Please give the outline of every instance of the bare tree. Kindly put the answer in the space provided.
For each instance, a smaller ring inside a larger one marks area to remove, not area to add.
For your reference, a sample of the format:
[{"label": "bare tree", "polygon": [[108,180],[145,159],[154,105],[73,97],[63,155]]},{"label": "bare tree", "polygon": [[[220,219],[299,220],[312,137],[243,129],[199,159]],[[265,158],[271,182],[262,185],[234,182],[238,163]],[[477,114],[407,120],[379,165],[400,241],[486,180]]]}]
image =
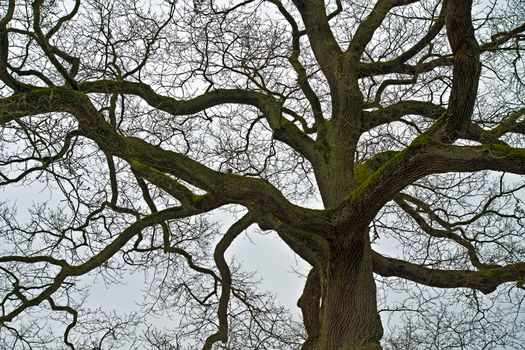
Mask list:
[{"label": "bare tree", "polygon": [[[415,0],[247,0],[242,2],[85,0],[11,0],[1,2],[0,39],[0,186],[9,191],[40,191],[26,213],[17,212],[16,201],[3,200],[0,213],[0,340],[6,348],[56,348],[58,342],[71,349],[141,348],[168,349],[198,348],[207,349],[460,349],[523,348],[520,313],[525,277],[525,214],[523,206],[525,163],[525,123],[524,54],[525,8],[522,1]],[[312,266],[299,302],[304,325],[297,324],[237,263],[225,259],[225,251],[245,230],[255,227],[275,231],[283,242]],[[85,294],[80,278],[96,273],[109,281],[132,271],[146,271],[149,279],[143,314],[107,315],[84,307]],[[177,317],[174,328],[144,324],[145,313],[162,313]],[[223,209],[238,221],[223,231],[211,214]],[[307,207],[317,197],[325,209]]]}]

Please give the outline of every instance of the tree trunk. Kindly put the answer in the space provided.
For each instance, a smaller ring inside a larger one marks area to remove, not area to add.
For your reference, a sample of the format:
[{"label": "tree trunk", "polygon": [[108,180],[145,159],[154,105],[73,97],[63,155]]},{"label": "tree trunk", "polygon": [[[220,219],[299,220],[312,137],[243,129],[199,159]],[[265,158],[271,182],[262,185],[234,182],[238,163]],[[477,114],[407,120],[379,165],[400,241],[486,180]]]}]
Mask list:
[{"label": "tree trunk", "polygon": [[378,350],[382,349],[379,343],[383,333],[381,322],[377,309],[376,290],[373,274],[370,243],[367,232],[357,237],[353,235],[353,239],[349,239],[348,236],[339,238],[331,242],[330,256],[322,270],[320,281],[321,285],[321,295],[320,326],[315,345],[312,349],[321,350]]},{"label": "tree trunk", "polygon": [[[377,307],[376,287],[373,274],[372,253],[367,223],[355,222],[354,226],[336,229],[340,232],[332,232],[334,238],[329,238],[327,253],[319,259],[319,266],[315,266],[319,275],[321,307],[317,309],[319,315],[318,331],[313,330],[311,315],[315,310],[314,304],[303,292],[302,301],[309,300],[310,310],[302,306],[303,316],[309,317],[309,324],[305,324],[309,338],[305,344],[304,350],[381,350],[380,341],[383,334],[383,330]],[[346,194],[350,193],[354,187],[353,170],[351,166],[356,144],[351,142],[352,137],[334,134],[329,142],[331,152],[325,167],[316,167],[316,175],[325,208],[333,208],[340,204]],[[316,290],[307,284],[304,292]],[[357,118],[341,118],[353,120]],[[315,338],[315,346],[311,345]]]},{"label": "tree trunk", "polygon": [[325,269],[321,315],[321,327],[319,339],[319,349],[356,350],[382,349],[379,344],[383,331],[377,308],[375,280],[374,282],[370,245],[368,234],[350,240],[337,240],[331,244],[331,255]]}]

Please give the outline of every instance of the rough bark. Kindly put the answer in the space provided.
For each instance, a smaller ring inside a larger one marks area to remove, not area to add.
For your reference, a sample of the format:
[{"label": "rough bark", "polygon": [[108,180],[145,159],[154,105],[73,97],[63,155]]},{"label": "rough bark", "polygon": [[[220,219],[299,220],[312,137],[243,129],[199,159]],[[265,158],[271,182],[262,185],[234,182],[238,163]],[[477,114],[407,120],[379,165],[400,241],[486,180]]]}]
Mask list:
[{"label": "rough bark", "polygon": [[370,350],[381,349],[380,342],[383,332],[377,306],[375,281],[373,277],[372,252],[367,232],[354,233],[350,232],[330,242],[329,254],[324,259],[322,267],[312,269],[309,274],[301,297],[297,303],[302,312],[304,322],[308,337],[300,350],[319,350],[324,349],[347,350]]},{"label": "rough bark", "polygon": [[310,272],[307,278],[303,292],[297,304],[300,309],[301,309],[303,317],[303,321],[308,337],[300,350],[316,350],[319,336],[320,324],[320,308],[321,290],[319,273],[317,269],[313,268]]},{"label": "rough bark", "polygon": [[[372,253],[368,230],[368,224],[364,225],[356,220],[350,220],[342,225],[336,224],[337,220],[333,222],[335,229],[327,238],[328,246],[317,267],[319,275],[321,306],[319,311],[318,330],[308,330],[308,339],[303,350],[315,349],[354,350],[369,350],[381,349],[379,342],[382,337],[383,331],[377,308],[376,289],[373,274]],[[333,208],[344,202],[345,196],[355,188],[356,184],[352,167],[354,151],[357,140],[353,135],[360,127],[350,124],[341,130],[341,134],[329,134],[327,138],[328,149],[325,166],[316,168],[316,175],[324,205],[328,208]],[[358,119],[351,107],[337,116],[340,123],[354,121]],[[307,285],[313,281],[311,274],[302,298],[304,303],[305,295],[313,289]],[[338,109],[342,112],[348,101],[340,102]],[[308,315],[310,329],[317,325],[310,322],[312,316]],[[314,306],[314,301],[310,299],[309,304]],[[315,346],[311,345],[315,338]]]},{"label": "rough bark", "polygon": [[[381,322],[377,309],[376,290],[373,273],[370,244],[367,231],[359,234],[352,234],[331,242],[330,256],[323,270],[321,281],[322,287],[321,327],[319,332],[318,349],[362,350],[369,349],[381,349],[379,342],[383,333]],[[353,235],[354,239],[347,238]]]}]

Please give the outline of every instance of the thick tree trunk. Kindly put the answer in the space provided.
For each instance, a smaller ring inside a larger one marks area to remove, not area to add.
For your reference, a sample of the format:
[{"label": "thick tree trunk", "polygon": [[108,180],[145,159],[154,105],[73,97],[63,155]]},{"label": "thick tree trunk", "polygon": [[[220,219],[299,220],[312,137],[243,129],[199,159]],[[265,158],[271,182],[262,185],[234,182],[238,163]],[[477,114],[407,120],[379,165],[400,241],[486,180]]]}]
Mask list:
[{"label": "thick tree trunk", "polygon": [[[308,318],[307,330],[309,338],[302,349],[307,350],[379,350],[383,331],[377,308],[376,288],[373,275],[372,254],[367,223],[357,221],[344,228],[338,227],[336,232],[331,232],[331,238],[327,238],[328,248],[315,267],[318,272],[318,279],[320,286],[316,305],[311,299],[316,289],[307,283],[302,298],[303,317]],[[328,142],[330,153],[324,166],[316,167],[317,182],[326,208],[333,208],[340,204],[344,197],[354,189],[355,184],[352,167],[356,144],[352,140],[358,139],[352,135],[333,134]],[[319,315],[318,322],[312,322],[312,313],[316,311],[315,306]],[[347,134],[358,128],[354,125],[348,125]],[[347,115],[343,120],[357,120]],[[313,281],[315,276],[309,275],[309,282]],[[305,305],[310,305],[310,309],[305,309]],[[313,329],[317,323],[318,330]],[[319,295],[321,300],[319,309]],[[309,290],[311,295],[307,296]]]},{"label": "thick tree trunk", "polygon": [[[329,350],[378,350],[382,349],[379,344],[383,331],[377,308],[376,290],[372,267],[371,250],[367,233],[351,240],[347,237],[338,239],[331,243],[330,255],[318,278],[311,273],[299,304],[303,311],[309,337],[302,349]],[[318,322],[312,319],[312,311],[319,312]],[[311,284],[316,281],[320,284],[320,288],[316,290]],[[319,309],[319,296],[321,296],[321,308]],[[320,327],[317,331],[313,326]],[[317,303],[314,299],[317,295]]]},{"label": "thick tree trunk", "polygon": [[322,302],[320,320],[321,325],[318,342],[318,349],[349,350],[376,350],[381,349],[379,344],[383,331],[377,308],[376,289],[373,274],[370,244],[367,233],[353,239],[339,239],[331,243],[331,255],[323,272],[322,285]]}]

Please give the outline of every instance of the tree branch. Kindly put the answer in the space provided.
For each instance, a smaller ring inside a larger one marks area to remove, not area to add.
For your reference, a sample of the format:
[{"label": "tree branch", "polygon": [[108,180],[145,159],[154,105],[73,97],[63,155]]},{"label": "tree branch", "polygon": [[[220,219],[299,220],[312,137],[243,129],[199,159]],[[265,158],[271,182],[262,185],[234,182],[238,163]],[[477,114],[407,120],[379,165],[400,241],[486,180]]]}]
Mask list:
[{"label": "tree branch", "polygon": [[517,148],[499,144],[489,144],[478,146],[459,146],[447,144],[434,143],[430,144],[424,142],[428,136],[425,132],[404,150],[390,155],[389,159],[377,170],[370,175],[365,181],[346,197],[339,207],[331,214],[334,221],[337,225],[343,224],[364,225],[371,221],[384,204],[393,199],[398,192],[422,177],[433,174],[452,172],[472,172],[486,170],[500,171],[518,174],[525,174],[525,149]]},{"label": "tree branch", "polygon": [[208,336],[203,347],[203,350],[211,350],[214,343],[218,341],[226,343],[228,339],[228,307],[231,294],[232,283],[231,272],[224,256],[226,250],[236,238],[254,222],[252,216],[248,213],[230,227],[226,233],[216,245],[214,253],[214,258],[216,265],[220,272],[221,276],[221,292],[217,314],[218,314],[219,323],[217,332]]},{"label": "tree branch", "polygon": [[397,6],[407,5],[417,1],[417,0],[412,1],[408,0],[407,1],[397,0],[378,0],[371,12],[365,20],[360,23],[353,38],[348,46],[347,53],[351,55],[354,61],[359,60],[367,45],[371,40],[375,32],[379,27],[391,9]]},{"label": "tree branch", "polygon": [[481,69],[479,45],[475,37],[475,31],[472,23],[471,14],[472,0],[449,0],[447,4],[445,18],[448,39],[454,56],[454,61],[452,83],[445,123],[440,138],[449,142],[453,141],[459,137],[470,121],[474,107],[477,94],[477,90]]},{"label": "tree branch", "polygon": [[292,30],[292,52],[288,59],[295,71],[297,75],[298,84],[310,104],[313,114],[317,129],[319,134],[319,138],[323,138],[325,134],[325,119],[323,115],[319,98],[312,88],[308,80],[308,76],[306,70],[299,60],[301,50],[300,45],[300,37],[305,33],[300,31],[297,23],[294,18],[286,9],[283,5],[280,0],[270,0],[270,2],[276,5],[280,13],[283,15],[290,25]]},{"label": "tree branch", "polygon": [[495,268],[485,269],[481,271],[459,270],[450,270],[432,269],[398,259],[386,257],[376,252],[373,252],[373,262],[374,272],[384,277],[398,277],[410,280],[414,282],[433,287],[444,288],[470,288],[479,290],[484,293],[488,294],[496,290],[498,286],[504,283],[518,281],[525,279],[525,263],[517,263]]},{"label": "tree branch", "polygon": [[314,141],[292,123],[282,116],[282,105],[273,98],[260,92],[240,89],[221,89],[208,92],[189,100],[179,100],[157,94],[150,86],[142,83],[123,81],[100,80],[79,84],[79,89],[84,92],[129,94],[139,96],[151,106],[157,108],[174,116],[194,114],[215,106],[226,104],[244,104],[256,107],[263,113],[276,138],[305,155],[311,161],[319,157],[315,149]]},{"label": "tree branch", "polygon": [[412,58],[432,42],[432,41],[442,29],[445,24],[445,18],[446,0],[442,5],[440,13],[432,25],[427,32],[417,43],[394,59],[384,62],[360,63],[359,71],[361,77],[371,76],[380,74],[401,73],[410,71],[414,74],[421,73],[432,69],[436,66],[429,64],[421,63],[415,66],[404,65],[406,62]]},{"label": "tree branch", "polygon": [[404,100],[371,112],[363,111],[363,126],[364,130],[369,130],[377,126],[399,120],[402,117],[408,115],[420,115],[432,119],[438,119],[446,110],[446,109],[431,102],[427,102],[414,100]]},{"label": "tree branch", "polygon": [[[291,203],[273,186],[264,180],[239,176],[232,174],[226,174],[213,170],[198,162],[182,154],[156,147],[139,138],[131,137],[125,137],[117,133],[111,125],[98,112],[85,94],[69,89],[57,88],[39,89],[31,93],[17,94],[0,100],[0,118],[6,120],[15,117],[54,112],[67,112],[77,118],[81,131],[88,137],[94,140],[103,151],[126,160],[130,163],[137,161],[148,167],[170,174],[174,176],[214,194],[221,203],[237,203],[262,212],[271,212],[278,218],[288,223],[292,226],[315,232],[328,232],[332,229],[322,211],[303,208]],[[202,98],[207,101],[209,97],[207,95]]]},{"label": "tree branch", "polygon": [[320,331],[320,314],[321,292],[321,285],[319,273],[316,268],[312,268],[308,274],[302,294],[297,303],[297,306],[301,309],[303,317],[303,321],[308,336],[301,350],[315,350],[318,336]]},{"label": "tree branch", "polygon": [[[479,258],[476,250],[472,242],[454,232],[457,228],[455,229],[449,224],[440,219],[439,222],[443,227],[443,229],[439,229],[435,228],[430,224],[413,208],[408,204],[405,198],[408,198],[409,201],[414,199],[412,197],[405,194],[399,194],[394,200],[398,206],[406,212],[418,225],[423,231],[430,236],[437,238],[446,238],[464,247],[473,266],[480,270],[488,268],[499,267],[498,265],[491,265],[482,263]],[[437,217],[427,204],[417,200],[418,204],[418,207],[422,208],[430,217],[435,218]]]},{"label": "tree branch", "polygon": [[339,46],[330,27],[328,18],[326,14],[325,2],[322,0],[292,0],[301,15],[305,28],[315,56],[323,72],[331,84],[335,84],[334,81],[336,78],[338,65],[337,60],[341,57],[342,51]]}]

